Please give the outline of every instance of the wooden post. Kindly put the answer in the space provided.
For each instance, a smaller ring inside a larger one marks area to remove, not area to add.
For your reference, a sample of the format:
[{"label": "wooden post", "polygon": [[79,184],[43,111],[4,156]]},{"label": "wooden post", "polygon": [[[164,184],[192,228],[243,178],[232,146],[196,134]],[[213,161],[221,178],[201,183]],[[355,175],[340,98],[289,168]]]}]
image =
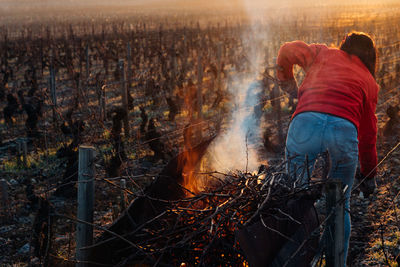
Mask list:
[{"label": "wooden post", "polygon": [[198,54],[198,75],[197,80],[198,78],[197,85],[197,119],[196,134],[196,138],[199,140],[203,139],[202,138],[202,129],[201,124],[197,123],[202,120],[203,116],[202,111],[203,102],[202,95],[202,85],[203,75],[202,58],[200,54]]},{"label": "wooden post", "polygon": [[284,139],[282,126],[281,109],[281,100],[279,96],[280,96],[280,88],[277,82],[276,81],[272,89],[273,91],[273,95],[272,93],[273,98],[272,103],[273,108],[276,115],[276,119],[278,124],[278,134],[279,142],[282,144],[284,144]]},{"label": "wooden post", "polygon": [[22,150],[22,146],[20,141],[18,141],[17,144],[17,165],[20,166],[21,166],[21,158]]},{"label": "wooden post", "polygon": [[[95,157],[95,151],[93,147],[89,146],[80,146],[79,149],[78,178],[78,201],[77,220],[93,223],[94,192],[94,166],[93,161]],[[77,222],[76,245],[76,258],[78,262],[75,267],[85,267],[89,265],[81,261],[88,261],[89,250],[81,250],[80,248],[92,245],[93,241],[93,227],[90,225]]]},{"label": "wooden post", "polygon": [[51,95],[54,107],[55,106],[57,106],[56,89],[55,75],[55,71],[53,65],[51,65],[50,68],[50,85]]},{"label": "wooden post", "polygon": [[102,117],[103,123],[106,119],[106,113],[107,111],[106,106],[107,102],[106,101],[106,92],[107,86],[105,85],[103,85],[102,90]]},{"label": "wooden post", "polygon": [[7,183],[5,179],[1,179],[0,182],[1,203],[1,205],[3,208],[6,219],[7,221],[10,217],[9,200],[8,191],[8,187]]},{"label": "wooden post", "polygon": [[80,103],[83,104],[87,111],[90,112],[89,105],[89,95],[87,91],[84,91],[82,84],[83,80],[79,78],[78,83],[78,92],[79,98],[82,102]]},{"label": "wooden post", "polygon": [[22,143],[23,160],[23,166],[26,168],[28,166],[27,159],[27,142],[25,139]]},{"label": "wooden post", "polygon": [[326,252],[326,267],[338,267],[343,266],[344,262],[344,198],[342,186],[342,181],[337,179],[333,179],[328,181],[326,185],[326,205],[327,215],[330,216],[327,221],[327,227],[325,236]]},{"label": "wooden post", "polygon": [[176,78],[178,73],[177,62],[175,52],[174,50],[174,54],[171,59],[172,64],[171,73],[171,81],[170,88],[169,92],[174,93],[174,91],[176,84]]},{"label": "wooden post", "polygon": [[56,128],[56,113],[55,111],[57,107],[57,101],[56,90],[56,86],[55,71],[53,66],[51,63],[50,68],[50,79],[49,77],[50,92],[53,104],[52,108],[53,118],[53,122]]},{"label": "wooden post", "polygon": [[131,51],[131,47],[129,41],[127,44],[127,90],[129,93],[130,89],[132,80],[132,64]]},{"label": "wooden post", "polygon": [[198,50],[198,59],[197,82],[197,102],[198,106],[197,107],[198,115],[198,119],[201,119],[202,117],[202,84],[203,74],[202,59],[200,54]]},{"label": "wooden post", "polygon": [[102,90],[103,96],[103,121],[105,121],[107,116],[107,86],[104,85],[103,88],[103,92]]},{"label": "wooden post", "polygon": [[99,81],[96,81],[96,94],[98,99],[98,105],[99,121],[100,121],[104,122],[103,111],[103,103],[102,105],[103,97],[103,91],[102,93],[103,88],[100,84]]},{"label": "wooden post", "polygon": [[120,208],[121,212],[125,210],[126,208],[126,181],[125,179],[121,179],[120,183],[121,189],[121,201]]},{"label": "wooden post", "polygon": [[221,81],[222,63],[222,58],[221,60],[222,54],[222,44],[220,43],[218,44],[217,57],[217,91],[222,94],[221,92],[222,90],[221,85]]},{"label": "wooden post", "polygon": [[125,75],[125,71],[124,60],[119,60],[119,62],[118,62],[121,75],[121,91],[122,101],[122,105],[125,110],[127,115],[125,117],[123,123],[124,121],[124,129],[125,137],[128,138],[129,136],[129,113],[128,104],[127,89]]},{"label": "wooden post", "polygon": [[188,38],[185,32],[184,31],[183,42],[183,49],[181,50],[183,50],[182,54],[183,52],[183,58],[182,56],[181,61],[182,69],[186,70],[188,57],[188,42],[187,38]]},{"label": "wooden post", "polygon": [[89,50],[89,45],[87,44],[85,49],[86,61],[86,77],[87,83],[89,82],[90,72],[90,65]]}]

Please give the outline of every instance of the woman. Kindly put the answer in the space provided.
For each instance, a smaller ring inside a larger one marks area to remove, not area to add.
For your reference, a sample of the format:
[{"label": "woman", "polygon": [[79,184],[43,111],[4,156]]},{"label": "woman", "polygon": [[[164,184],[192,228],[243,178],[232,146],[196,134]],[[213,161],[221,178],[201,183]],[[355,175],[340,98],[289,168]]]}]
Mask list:
[{"label": "woman", "polygon": [[375,114],[378,92],[378,86],[375,80],[377,54],[375,45],[371,37],[364,33],[352,32],[343,39],[339,49],[320,44],[313,44],[309,45],[300,41],[286,43],[280,48],[277,60],[278,67],[277,77],[291,94],[297,89],[293,74],[293,65],[298,64],[306,73],[304,80],[298,90],[298,103],[289,128],[286,144],[286,157],[290,159],[289,172],[295,179],[303,185],[307,183],[307,175],[301,175],[308,172],[304,169],[306,160],[311,170],[317,156],[321,153],[328,151],[330,159],[329,177],[333,179],[341,179],[348,188],[345,194],[345,241],[344,261],[346,262],[351,226],[349,211],[350,207],[350,195],[358,162],[360,163],[362,173],[366,179],[363,184],[365,194],[369,194],[374,188],[375,167],[377,163],[376,141],[377,129],[377,120]]}]

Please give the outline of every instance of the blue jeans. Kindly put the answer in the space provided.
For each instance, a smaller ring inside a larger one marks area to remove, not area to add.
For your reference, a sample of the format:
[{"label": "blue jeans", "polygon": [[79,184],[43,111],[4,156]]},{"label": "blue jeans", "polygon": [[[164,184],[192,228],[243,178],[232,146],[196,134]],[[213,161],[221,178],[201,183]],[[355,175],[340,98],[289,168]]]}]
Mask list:
[{"label": "blue jeans", "polygon": [[346,263],[351,228],[350,213],[350,196],[358,161],[358,145],[357,130],[354,124],[347,120],[342,118],[327,114],[315,112],[303,112],[294,117],[289,127],[286,143],[286,158],[290,160],[288,165],[288,171],[290,175],[298,178],[301,184],[307,184],[307,170],[304,168],[307,154],[309,172],[311,173],[316,159],[319,154],[328,151],[330,159],[330,168],[328,177],[334,179],[341,179],[344,185],[348,186],[345,196],[345,204],[344,259]]}]

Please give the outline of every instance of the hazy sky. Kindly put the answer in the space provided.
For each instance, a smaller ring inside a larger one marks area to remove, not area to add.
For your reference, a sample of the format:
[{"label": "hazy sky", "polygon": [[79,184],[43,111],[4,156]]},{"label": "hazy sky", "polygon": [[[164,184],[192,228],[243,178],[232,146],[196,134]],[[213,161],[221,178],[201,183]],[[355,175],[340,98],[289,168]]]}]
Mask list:
[{"label": "hazy sky", "polygon": [[277,8],[281,10],[297,10],[296,7],[302,7],[303,11],[310,7],[328,7],[333,4],[336,5],[361,5],[395,3],[400,4],[400,0],[0,0],[0,24],[6,17],[11,19],[16,17],[16,14],[25,16],[29,16],[33,13],[41,13],[44,17],[53,16],[59,16],[55,13],[64,12],[65,15],[77,15],[78,12],[87,14],[91,11],[111,14],[115,13],[116,8],[127,13],[132,12],[139,12],[149,10],[154,14],[154,10],[168,12],[182,10],[186,11],[191,10],[196,11],[210,11],[214,12],[236,10],[243,10],[252,15],[254,11],[259,12],[271,8]]},{"label": "hazy sky", "polygon": [[220,4],[231,5],[236,2],[240,4],[244,2],[251,3],[255,3],[265,5],[272,5],[276,6],[285,5],[307,5],[318,4],[316,5],[325,4],[365,4],[388,3],[398,3],[400,0],[118,0],[114,1],[106,0],[0,0],[0,7],[13,6],[39,5],[87,5],[85,4],[94,5],[103,4],[112,5],[155,5],[153,4],[169,6],[173,5],[177,6],[184,5],[213,4],[218,3]]}]

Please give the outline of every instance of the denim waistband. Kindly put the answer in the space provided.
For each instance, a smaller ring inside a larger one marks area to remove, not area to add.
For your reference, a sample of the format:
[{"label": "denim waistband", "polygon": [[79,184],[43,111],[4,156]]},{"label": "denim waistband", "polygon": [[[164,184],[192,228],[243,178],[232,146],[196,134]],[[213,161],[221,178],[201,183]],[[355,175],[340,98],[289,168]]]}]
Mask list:
[{"label": "denim waistband", "polygon": [[334,115],[327,113],[312,111],[306,111],[304,112],[298,113],[292,120],[299,116],[313,116],[321,120],[325,121],[325,120],[331,123],[339,122],[344,123],[345,123],[354,127],[358,134],[358,130],[355,124],[349,120],[345,118]]}]

